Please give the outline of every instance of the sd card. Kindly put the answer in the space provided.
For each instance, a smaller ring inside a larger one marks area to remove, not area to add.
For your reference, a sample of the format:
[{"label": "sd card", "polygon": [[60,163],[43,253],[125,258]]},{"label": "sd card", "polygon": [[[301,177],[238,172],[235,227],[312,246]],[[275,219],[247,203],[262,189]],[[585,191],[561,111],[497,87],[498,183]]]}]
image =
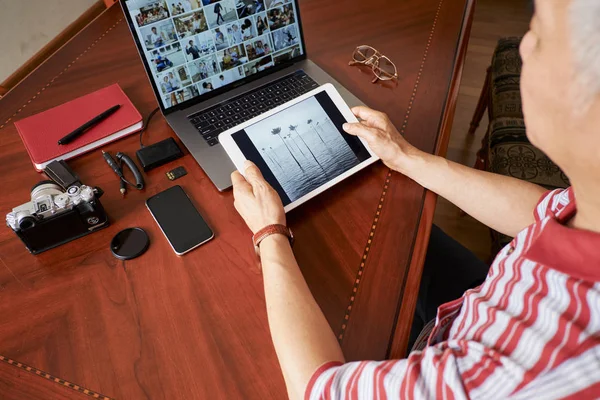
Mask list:
[{"label": "sd card", "polygon": [[184,176],[188,174],[184,167],[180,166],[166,173],[167,178],[172,181]]}]

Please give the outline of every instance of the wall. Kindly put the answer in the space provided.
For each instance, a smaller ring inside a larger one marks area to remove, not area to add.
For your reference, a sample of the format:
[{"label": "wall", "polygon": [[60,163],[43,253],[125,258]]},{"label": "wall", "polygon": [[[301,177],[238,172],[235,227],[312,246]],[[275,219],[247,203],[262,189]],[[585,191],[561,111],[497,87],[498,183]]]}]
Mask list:
[{"label": "wall", "polygon": [[0,83],[4,80],[28,60],[45,45],[94,4],[97,0],[0,0],[0,35],[2,39],[0,47]]}]

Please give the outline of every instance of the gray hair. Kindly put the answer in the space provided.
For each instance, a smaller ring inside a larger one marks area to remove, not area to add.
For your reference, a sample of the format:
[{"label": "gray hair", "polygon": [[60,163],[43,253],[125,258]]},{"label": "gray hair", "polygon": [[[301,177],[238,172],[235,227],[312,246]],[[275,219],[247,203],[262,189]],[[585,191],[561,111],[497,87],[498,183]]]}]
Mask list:
[{"label": "gray hair", "polygon": [[571,37],[571,46],[574,58],[577,88],[577,96],[581,102],[583,107],[590,104],[596,96],[600,95],[600,0],[572,0],[570,11]]}]

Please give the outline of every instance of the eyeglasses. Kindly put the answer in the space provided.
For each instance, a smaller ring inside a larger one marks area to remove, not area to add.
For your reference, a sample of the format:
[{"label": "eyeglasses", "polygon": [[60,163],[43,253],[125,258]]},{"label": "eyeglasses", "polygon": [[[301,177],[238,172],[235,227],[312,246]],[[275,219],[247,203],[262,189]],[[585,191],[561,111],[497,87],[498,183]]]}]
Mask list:
[{"label": "eyeglasses", "polygon": [[367,45],[362,45],[355,48],[353,55],[353,61],[348,62],[351,66],[359,64],[370,66],[375,76],[371,83],[375,83],[379,80],[387,81],[388,80],[398,79],[397,69],[395,65],[388,57],[383,55],[379,51],[372,47]]}]

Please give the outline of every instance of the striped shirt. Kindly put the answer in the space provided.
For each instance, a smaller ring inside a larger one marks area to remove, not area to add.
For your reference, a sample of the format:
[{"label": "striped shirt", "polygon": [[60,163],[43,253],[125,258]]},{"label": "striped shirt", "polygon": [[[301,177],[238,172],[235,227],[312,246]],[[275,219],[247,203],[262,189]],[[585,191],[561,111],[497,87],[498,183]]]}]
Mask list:
[{"label": "striped shirt", "polygon": [[462,298],[439,307],[435,326],[423,351],[414,351],[404,360],[350,362],[345,364],[329,363],[322,366],[315,372],[307,388],[306,399],[447,399],[482,398],[549,399],[562,398],[577,399],[600,398],[600,234],[566,227],[565,223],[576,214],[575,199],[571,189],[553,191],[544,195],[534,211],[535,223],[523,230],[498,254],[484,283],[479,287],[466,291]]}]

